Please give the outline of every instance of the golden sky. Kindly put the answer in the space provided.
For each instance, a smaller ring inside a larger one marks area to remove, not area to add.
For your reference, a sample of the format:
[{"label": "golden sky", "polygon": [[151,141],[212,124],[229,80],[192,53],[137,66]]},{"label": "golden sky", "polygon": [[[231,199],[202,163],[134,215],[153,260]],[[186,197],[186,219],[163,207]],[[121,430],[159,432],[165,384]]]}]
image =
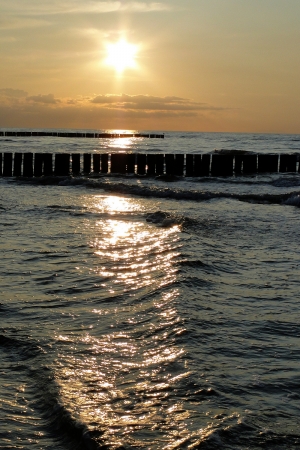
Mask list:
[{"label": "golden sky", "polygon": [[160,1],[70,0],[0,0],[0,127],[58,128],[173,130],[300,133],[300,0],[164,0]]}]

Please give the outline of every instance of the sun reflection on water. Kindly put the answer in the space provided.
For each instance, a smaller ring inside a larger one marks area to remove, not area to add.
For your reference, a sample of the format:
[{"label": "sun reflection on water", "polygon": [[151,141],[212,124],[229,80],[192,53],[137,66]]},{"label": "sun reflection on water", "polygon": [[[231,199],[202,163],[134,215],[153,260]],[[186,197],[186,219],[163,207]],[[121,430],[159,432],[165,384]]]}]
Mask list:
[{"label": "sun reflection on water", "polygon": [[[91,199],[89,206],[95,217],[88,222],[90,240],[89,245],[98,264],[91,271],[99,280],[99,297],[84,314],[88,314],[88,320],[93,322],[93,328],[79,335],[75,344],[77,351],[72,356],[65,353],[60,356],[64,360],[59,373],[61,395],[64,401],[77,416],[92,429],[101,430],[101,440],[112,449],[124,444],[138,448],[167,448],[168,442],[175,443],[189,434],[185,423],[190,414],[182,408],[182,400],[175,398],[176,387],[188,377],[189,373],[180,362],[185,350],[177,343],[177,338],[186,330],[175,306],[180,294],[174,285],[177,275],[176,260],[179,254],[179,235],[177,227],[159,228],[146,222],[144,209],[138,200],[109,196],[96,196]],[[60,336],[59,340],[66,345],[66,337]]]}]

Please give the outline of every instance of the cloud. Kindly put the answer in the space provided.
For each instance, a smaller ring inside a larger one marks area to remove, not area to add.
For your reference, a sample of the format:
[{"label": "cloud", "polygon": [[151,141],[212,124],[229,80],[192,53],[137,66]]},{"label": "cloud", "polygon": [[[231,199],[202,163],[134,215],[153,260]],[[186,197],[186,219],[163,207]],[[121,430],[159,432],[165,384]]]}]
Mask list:
[{"label": "cloud", "polygon": [[43,95],[40,94],[35,96],[30,96],[25,99],[29,102],[32,102],[48,104],[56,104],[61,102],[61,100],[54,98],[54,96],[53,94]]},{"label": "cloud", "polygon": [[29,94],[26,91],[18,89],[6,88],[2,89],[0,89],[0,96],[15,98],[20,98],[25,97]]},{"label": "cloud", "polygon": [[108,94],[106,95],[98,95],[91,99],[90,102],[108,108],[127,110],[160,111],[175,111],[179,112],[186,111],[214,111],[222,109],[217,107],[211,106],[205,103],[192,101],[192,100],[174,96],[161,97],[145,95],[129,95],[125,94],[113,95]]},{"label": "cloud", "polygon": [[132,116],[168,116],[195,115],[206,112],[208,113],[221,111],[230,109],[215,106],[181,97],[173,96],[169,96],[161,97],[142,94],[138,95],[120,94],[105,94],[90,96],[79,96],[76,98],[57,98],[52,94],[42,94],[27,96],[26,91],[7,88],[8,89],[0,89],[0,94],[6,101],[7,106],[15,104],[17,101],[20,108],[30,109],[29,105],[39,105],[43,108],[51,107],[55,104],[58,109],[68,108],[85,109],[91,109],[98,113],[102,113],[107,115],[120,113]]},{"label": "cloud", "polygon": [[7,13],[20,15],[24,16],[61,14],[72,13],[106,13],[122,11],[137,12],[145,12],[166,11],[171,9],[170,5],[161,2],[133,1],[108,1],[88,0],[84,2],[81,0],[67,0],[63,1],[53,0],[50,2],[43,2],[40,0],[16,0],[13,2],[6,0],[2,0],[2,11]]},{"label": "cloud", "polygon": [[56,110],[71,109],[83,110],[87,109],[92,110],[98,114],[103,114],[107,116],[119,114],[126,115],[132,117],[157,117],[162,116],[166,117],[179,116],[197,116],[198,114],[215,112],[229,110],[230,108],[219,107],[181,97],[173,96],[169,96],[161,97],[142,94],[138,95],[120,94],[105,94],[90,96],[79,96],[76,98],[57,98],[52,94],[40,94],[28,96],[27,92],[20,90],[6,88],[8,89],[0,89],[0,93],[6,106],[11,107],[17,104],[19,108],[30,110],[36,110],[37,105],[42,108],[46,108],[56,106]]},{"label": "cloud", "polygon": [[[102,129],[106,128],[129,129],[199,129],[202,125],[208,127],[216,121],[227,116],[230,108],[222,108],[176,96],[167,96],[163,97],[147,95],[111,94],[88,96],[79,96],[75,98],[57,98],[52,94],[39,94],[25,97],[2,97],[0,104],[0,121],[3,127],[26,127],[87,128]],[[6,89],[5,93],[15,90]]]}]

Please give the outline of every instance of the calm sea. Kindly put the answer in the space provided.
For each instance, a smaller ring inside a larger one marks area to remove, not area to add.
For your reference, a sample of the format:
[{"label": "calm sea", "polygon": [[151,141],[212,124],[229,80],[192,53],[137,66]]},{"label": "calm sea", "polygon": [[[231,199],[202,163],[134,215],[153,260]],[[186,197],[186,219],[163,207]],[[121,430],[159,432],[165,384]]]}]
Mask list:
[{"label": "calm sea", "polygon": [[[38,450],[120,449],[161,450],[264,449],[300,449],[300,246],[300,173],[288,173],[219,178],[190,178],[169,182],[152,178],[103,176],[44,180],[0,178],[0,448]],[[235,150],[263,153],[300,153],[300,135],[181,133],[165,133],[165,139],[84,139],[36,137],[0,137],[0,152],[128,152],[196,153]]]}]

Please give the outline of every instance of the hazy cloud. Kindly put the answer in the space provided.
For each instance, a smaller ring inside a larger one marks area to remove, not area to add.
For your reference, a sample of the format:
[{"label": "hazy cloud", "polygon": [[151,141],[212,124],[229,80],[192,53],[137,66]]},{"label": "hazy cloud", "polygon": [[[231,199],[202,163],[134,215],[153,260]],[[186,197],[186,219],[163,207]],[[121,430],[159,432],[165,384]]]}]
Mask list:
[{"label": "hazy cloud", "polygon": [[128,94],[112,95],[99,95],[90,100],[93,103],[101,105],[106,108],[110,108],[128,110],[161,111],[181,111],[220,110],[221,108],[214,107],[206,104],[179,97],[173,96],[160,97],[145,95],[126,95]]},{"label": "hazy cloud", "polygon": [[[20,90],[19,97],[2,96],[0,104],[0,121],[3,126],[14,127],[18,126],[37,127],[104,128],[152,129],[157,128],[157,120],[161,129],[179,128],[184,121],[188,121],[189,127],[196,129],[199,123],[208,125],[229,112],[224,108],[217,107],[176,96],[168,96],[164,97],[145,95],[111,94],[101,95],[57,98],[52,94],[39,94],[25,97],[26,92]],[[0,93],[4,92],[17,94],[19,90],[9,89],[1,89]]]},{"label": "hazy cloud", "polygon": [[168,4],[162,2],[132,1],[108,1],[88,0],[84,2],[81,0],[68,0],[62,1],[52,0],[51,2],[47,2],[39,0],[14,0],[14,2],[6,0],[2,0],[2,12],[7,12],[24,15],[41,15],[54,14],[56,15],[70,13],[106,13],[118,11],[144,12],[163,11],[172,9]]},{"label": "hazy cloud", "polygon": [[53,94],[43,95],[40,94],[35,96],[30,96],[26,98],[27,101],[32,102],[48,104],[56,104],[61,102],[61,100],[54,98],[54,96]]},{"label": "hazy cloud", "polygon": [[6,88],[2,89],[0,89],[0,96],[10,97],[15,98],[20,98],[25,97],[29,94],[26,91],[18,89]]}]

